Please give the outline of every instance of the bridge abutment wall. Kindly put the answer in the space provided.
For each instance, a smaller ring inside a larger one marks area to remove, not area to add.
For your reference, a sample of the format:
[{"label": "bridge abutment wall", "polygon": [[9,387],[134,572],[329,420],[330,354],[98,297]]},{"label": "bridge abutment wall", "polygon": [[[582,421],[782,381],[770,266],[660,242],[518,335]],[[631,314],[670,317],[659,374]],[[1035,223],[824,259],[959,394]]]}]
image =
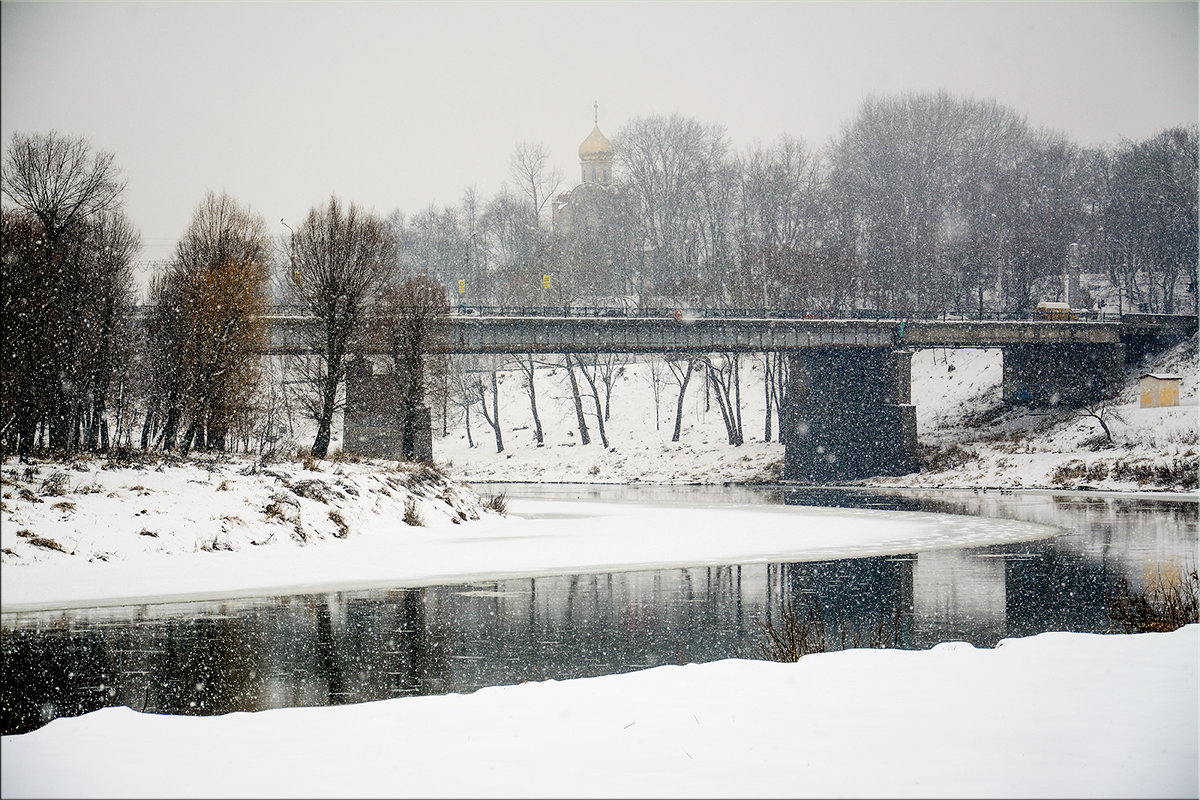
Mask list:
[{"label": "bridge abutment wall", "polygon": [[1124,345],[1111,343],[1038,343],[1009,345],[1003,348],[1002,398],[1006,403],[1041,407],[1057,405],[1077,406],[1095,403],[1118,395],[1124,386],[1125,372]]},{"label": "bridge abutment wall", "polygon": [[877,475],[899,475],[913,471],[917,465],[916,409],[911,403],[911,351],[864,347],[808,350],[789,355],[790,385],[784,408],[786,432],[785,439],[784,479],[818,482],[849,480]]}]

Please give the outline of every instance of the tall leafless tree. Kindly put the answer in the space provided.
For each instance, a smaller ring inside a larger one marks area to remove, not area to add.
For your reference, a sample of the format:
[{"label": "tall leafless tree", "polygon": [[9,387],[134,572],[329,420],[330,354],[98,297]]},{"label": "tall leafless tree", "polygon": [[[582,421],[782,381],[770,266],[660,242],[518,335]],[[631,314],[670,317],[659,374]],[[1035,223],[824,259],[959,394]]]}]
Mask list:
[{"label": "tall leafless tree", "polygon": [[548,166],[550,151],[543,143],[523,142],[517,143],[510,158],[510,174],[520,192],[529,202],[529,207],[534,224],[540,226],[545,206],[557,191],[562,182],[561,172]]},{"label": "tall leafless tree", "polygon": [[441,382],[440,377],[430,372],[445,370],[444,360],[431,354],[444,334],[443,326],[448,309],[445,289],[426,274],[422,273],[386,287],[371,318],[372,338],[378,346],[378,350],[388,355],[397,398],[403,457],[411,461],[416,457],[417,411],[424,404],[428,388]]},{"label": "tall leafless tree", "polygon": [[64,136],[52,131],[48,134],[14,134],[6,152],[0,190],[12,207],[4,211],[3,322],[3,348],[7,361],[0,387],[4,415],[0,436],[26,458],[31,451],[37,426],[45,422],[51,448],[105,447],[109,380],[127,356],[118,343],[132,298],[131,261],[140,245],[135,231],[120,211],[124,185],[111,153],[95,152],[84,138]]},{"label": "tall leafless tree", "polygon": [[293,302],[314,319],[306,334],[307,342],[316,356],[316,371],[309,376],[316,399],[314,414],[317,430],[311,452],[314,457],[323,458],[327,455],[331,439],[333,417],[339,406],[339,393],[345,378],[345,359],[366,332],[367,313],[376,299],[386,276],[395,264],[396,246],[392,231],[378,216],[361,210],[353,203],[346,207],[334,196],[325,205],[313,208],[296,231],[285,237],[284,246],[292,279],[288,285]]},{"label": "tall leafless tree", "polygon": [[14,133],[5,160],[2,182],[3,194],[14,204],[33,214],[40,220],[53,244],[74,224],[119,207],[125,184],[115,164],[115,154],[105,151],[93,151],[86,139],[64,135],[52,130],[45,134]]},{"label": "tall leafless tree", "polygon": [[173,447],[180,423],[188,423],[178,448],[186,454],[193,446],[202,449],[225,449],[227,433],[236,416],[247,413],[257,387],[266,333],[264,317],[269,301],[271,242],[264,220],[225,193],[209,192],[197,207],[166,271],[151,282],[151,294],[154,307],[151,338],[156,351],[159,395],[165,406],[165,419],[159,440],[167,450]]}]

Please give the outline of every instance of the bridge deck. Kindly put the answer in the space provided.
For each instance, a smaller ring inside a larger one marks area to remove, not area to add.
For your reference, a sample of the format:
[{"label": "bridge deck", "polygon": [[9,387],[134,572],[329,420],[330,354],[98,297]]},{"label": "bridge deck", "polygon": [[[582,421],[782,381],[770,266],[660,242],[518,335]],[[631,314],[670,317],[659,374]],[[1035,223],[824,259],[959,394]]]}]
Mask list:
[{"label": "bridge deck", "polygon": [[[1020,344],[1121,344],[1123,324],[1114,322],[952,321],[714,318],[682,319],[655,317],[628,317],[596,318],[499,316],[495,317],[450,317],[437,351],[467,354],[595,352],[647,353],[660,352],[756,352],[858,347],[1001,347]],[[310,324],[304,316],[272,316],[272,353],[303,352],[298,328]]]}]

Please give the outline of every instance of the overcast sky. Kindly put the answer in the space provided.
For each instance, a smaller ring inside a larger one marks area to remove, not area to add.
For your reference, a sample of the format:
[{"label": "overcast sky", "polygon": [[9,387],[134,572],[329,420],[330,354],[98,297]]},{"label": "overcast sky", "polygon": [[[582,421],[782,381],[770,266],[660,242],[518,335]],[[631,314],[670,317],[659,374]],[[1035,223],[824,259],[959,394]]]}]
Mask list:
[{"label": "overcast sky", "polygon": [[1080,144],[1114,143],[1197,121],[1197,2],[1139,3],[495,2],[31,3],[2,0],[0,117],[5,151],[14,131],[82,134],[97,148],[113,151],[128,180],[127,211],[144,236],[143,260],[166,259],[207,189],[225,190],[261,214],[276,234],[332,194],[382,213],[456,203],[470,185],[485,199],[501,189],[517,141],[544,142],[571,185],[578,179],[577,147],[591,130],[594,101],[600,102],[600,128],[610,136],[635,116],[676,112],[725,127],[736,149],[791,133],[819,146],[838,133],[867,94],[944,90],[1011,106],[1033,125],[1062,131]]}]

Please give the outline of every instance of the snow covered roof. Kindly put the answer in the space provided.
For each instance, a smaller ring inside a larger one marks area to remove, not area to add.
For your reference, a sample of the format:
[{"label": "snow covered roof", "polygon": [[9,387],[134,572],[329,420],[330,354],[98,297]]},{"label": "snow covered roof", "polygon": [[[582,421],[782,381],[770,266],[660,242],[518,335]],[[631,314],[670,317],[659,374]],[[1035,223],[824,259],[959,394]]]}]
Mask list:
[{"label": "snow covered roof", "polygon": [[1152,373],[1144,373],[1139,376],[1139,380],[1149,377],[1161,380],[1181,380],[1181,376],[1174,374]]}]

